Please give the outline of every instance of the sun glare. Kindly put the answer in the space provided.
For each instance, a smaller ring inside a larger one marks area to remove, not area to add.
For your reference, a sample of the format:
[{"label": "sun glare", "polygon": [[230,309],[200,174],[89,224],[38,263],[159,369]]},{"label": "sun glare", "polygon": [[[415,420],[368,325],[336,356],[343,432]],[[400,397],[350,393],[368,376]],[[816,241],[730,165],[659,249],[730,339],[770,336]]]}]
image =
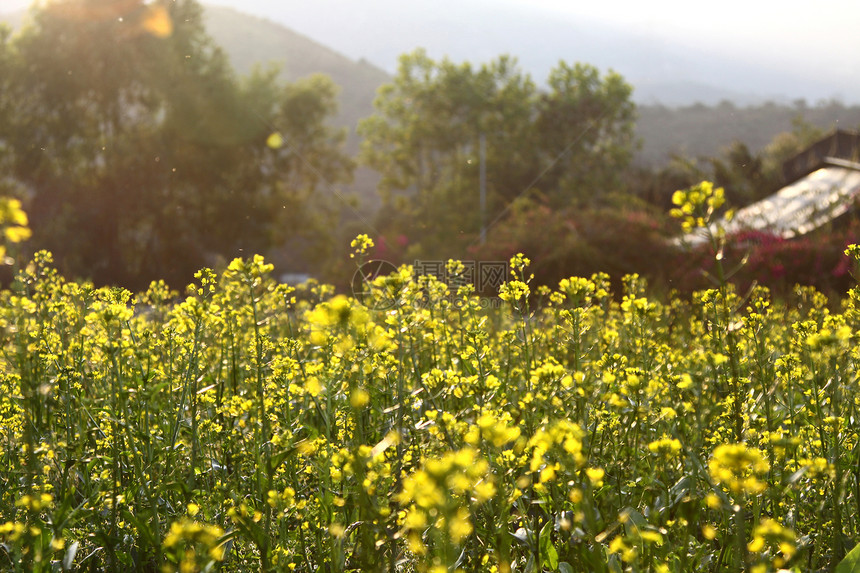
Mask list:
[{"label": "sun glare", "polygon": [[167,9],[161,5],[147,6],[147,12],[142,21],[142,28],[146,31],[157,37],[162,38],[170,36],[173,30],[173,24]]},{"label": "sun glare", "polygon": [[54,15],[71,21],[82,22],[105,22],[113,20],[128,25],[127,34],[131,36],[147,33],[159,38],[165,38],[171,35],[173,31],[173,23],[170,15],[166,7],[160,4],[148,4],[140,0],[115,0],[106,2],[88,3],[70,2],[60,1],[51,3],[48,8]]}]

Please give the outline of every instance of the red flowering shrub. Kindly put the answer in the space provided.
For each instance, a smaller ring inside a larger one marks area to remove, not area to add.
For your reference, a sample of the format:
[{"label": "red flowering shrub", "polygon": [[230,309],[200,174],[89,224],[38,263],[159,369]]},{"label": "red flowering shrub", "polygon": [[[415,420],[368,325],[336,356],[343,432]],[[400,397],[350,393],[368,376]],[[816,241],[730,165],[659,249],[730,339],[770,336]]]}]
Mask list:
[{"label": "red flowering shrub", "polygon": [[474,257],[481,260],[506,260],[518,252],[524,253],[533,260],[532,269],[537,283],[555,286],[559,280],[572,276],[589,276],[597,272],[608,272],[614,281],[619,281],[626,274],[635,273],[660,283],[674,263],[675,249],[668,244],[665,217],[638,210],[607,207],[559,211],[531,201],[520,201],[511,211],[509,216],[490,231],[486,244],[471,249]]},{"label": "red flowering shrub", "polygon": [[[804,236],[788,239],[760,231],[745,231],[727,237],[723,260],[724,268],[736,271],[729,277],[742,293],[755,283],[767,286],[776,294],[788,295],[796,284],[811,286],[827,294],[843,294],[856,282],[850,271],[850,260],[843,254],[847,245],[857,243],[860,236],[860,225],[855,220],[834,229],[822,229]],[[712,286],[705,277],[707,272],[713,272],[714,254],[709,245],[679,256],[679,291]]]}]

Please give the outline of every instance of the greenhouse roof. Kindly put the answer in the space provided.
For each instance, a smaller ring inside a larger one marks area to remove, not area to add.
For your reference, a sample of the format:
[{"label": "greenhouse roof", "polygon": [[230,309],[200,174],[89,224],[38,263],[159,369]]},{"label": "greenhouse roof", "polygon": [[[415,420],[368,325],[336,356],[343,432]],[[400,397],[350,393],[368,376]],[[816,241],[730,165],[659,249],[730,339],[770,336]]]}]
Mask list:
[{"label": "greenhouse roof", "polygon": [[720,226],[728,235],[747,230],[766,232],[787,239],[805,234],[826,224],[847,212],[853,205],[860,191],[860,164],[852,161],[828,157],[823,160],[824,166],[795,181],[769,197],[738,210],[730,221],[720,220],[712,224],[708,230],[699,229],[676,239],[675,243],[680,245],[697,246],[708,241],[708,232],[716,233]]}]

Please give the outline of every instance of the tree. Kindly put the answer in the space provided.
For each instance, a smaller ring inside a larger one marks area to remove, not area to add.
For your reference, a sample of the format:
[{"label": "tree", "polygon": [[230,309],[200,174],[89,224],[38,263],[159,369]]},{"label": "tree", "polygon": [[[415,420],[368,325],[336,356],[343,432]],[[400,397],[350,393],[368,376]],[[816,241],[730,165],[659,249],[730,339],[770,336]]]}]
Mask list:
[{"label": "tree", "polygon": [[63,272],[138,289],[156,277],[183,284],[195,269],[219,259],[265,251],[277,240],[302,232],[321,211],[307,212],[324,187],[349,179],[352,164],[340,151],[344,135],[323,124],[335,109],[335,90],[330,81],[316,77],[287,87],[278,84],[274,70],[259,71],[242,80],[236,78],[224,54],[204,32],[200,6],[193,0],[145,2],[141,0],[68,0],[35,10],[33,25],[5,47],[12,59],[10,80],[1,83],[0,101],[15,101],[12,124],[0,136],[14,151],[14,177],[25,187],[36,247],[52,249]]},{"label": "tree", "polygon": [[592,66],[560,64],[550,75],[547,91],[538,89],[530,77],[519,70],[514,59],[504,56],[476,68],[468,63],[456,64],[447,59],[435,61],[421,50],[402,56],[393,82],[382,87],[375,103],[376,113],[358,126],[365,139],[361,159],[383,175],[379,187],[390,213],[395,210],[401,216],[396,218],[425,254],[472,243],[480,231],[482,217],[479,208],[479,152],[481,136],[485,137],[488,208],[485,220],[493,221],[515,198],[531,194],[545,194],[557,205],[588,201],[620,186],[619,171],[626,166],[632,156],[634,107],[630,100],[631,88],[614,72],[602,77]]},{"label": "tree", "polygon": [[9,127],[12,125],[14,100],[11,96],[11,80],[14,63],[12,48],[10,41],[11,30],[0,23],[0,196],[19,196],[23,193],[16,180],[11,176],[12,170],[13,151],[11,147]]},{"label": "tree", "polygon": [[740,141],[736,141],[725,149],[721,157],[712,158],[711,162],[714,174],[713,178],[716,185],[725,188],[727,196],[727,201],[729,205],[743,206],[758,200],[774,192],[778,184],[766,175],[762,157],[757,154],[753,154],[745,144]]},{"label": "tree", "polygon": [[653,167],[638,165],[627,171],[626,191],[651,205],[656,206],[662,213],[666,213],[674,206],[671,200],[672,195],[676,190],[688,188],[704,180],[712,179],[711,171],[706,168],[713,166],[704,162],[677,152],[671,156],[666,164],[659,167]]},{"label": "tree", "polygon": [[632,159],[637,143],[635,139],[635,105],[631,102],[632,89],[618,73],[610,72],[601,78],[598,69],[580,62],[572,66],[561,61],[548,77],[549,91],[540,95],[536,128],[543,161],[548,165],[557,162],[556,166],[545,173],[543,177],[550,177],[559,204],[573,198],[587,202],[596,196],[621,189],[623,172]]},{"label": "tree", "polygon": [[[362,121],[358,130],[364,137],[363,160],[382,175],[379,188],[389,213],[392,206],[405,226],[411,228],[409,235],[431,249],[447,242],[451,232],[474,236],[480,225],[478,189],[479,168],[478,161],[479,140],[482,133],[490,140],[500,142],[530,136],[523,128],[529,123],[530,106],[536,89],[533,83],[517,71],[512,60],[505,57],[476,69],[467,63],[457,65],[447,60],[437,62],[429,58],[423,50],[401,56],[397,75],[393,83],[383,86],[375,103],[378,113]],[[498,179],[509,185],[528,185],[521,173],[516,173],[520,180]],[[496,205],[503,192],[493,183],[491,191]]]},{"label": "tree", "polygon": [[762,199],[775,192],[791,181],[785,181],[783,170],[783,163],[823,136],[823,131],[798,116],[792,121],[793,131],[778,133],[759,153],[754,153],[742,142],[736,141],[724,149],[721,156],[709,159],[714,171],[710,178],[714,180],[715,184],[725,188],[728,205],[743,206]]}]

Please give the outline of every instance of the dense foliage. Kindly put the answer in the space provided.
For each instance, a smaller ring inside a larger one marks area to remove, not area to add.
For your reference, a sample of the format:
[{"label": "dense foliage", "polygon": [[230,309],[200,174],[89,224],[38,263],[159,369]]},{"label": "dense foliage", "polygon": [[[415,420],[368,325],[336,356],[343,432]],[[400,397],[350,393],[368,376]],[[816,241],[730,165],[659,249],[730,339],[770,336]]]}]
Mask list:
[{"label": "dense foliage", "polygon": [[791,131],[800,123],[825,131],[838,127],[844,129],[856,129],[860,124],[860,106],[832,99],[810,103],[800,99],[794,102],[769,101],[758,104],[738,105],[725,101],[716,105],[706,105],[699,103],[678,107],[644,104],[638,105],[637,135],[643,139],[643,145],[636,159],[643,165],[660,167],[674,154],[697,158],[717,157],[721,150],[737,143],[743,144],[754,153],[762,152],[778,136]]},{"label": "dense foliage", "polygon": [[[11,290],[0,292],[3,374],[0,380],[0,493],[0,565],[18,571],[76,570],[495,571],[633,571],[816,570],[834,566],[860,537],[856,331],[860,326],[860,289],[851,290],[840,312],[830,312],[824,295],[801,288],[793,305],[774,302],[761,287],[743,301],[727,286],[665,301],[649,297],[642,279],[628,275],[615,298],[605,275],[562,280],[557,289],[531,289],[527,258],[515,256],[498,299],[479,299],[468,285],[455,288],[406,268],[367,283],[360,300],[335,295],[322,284],[295,288],[274,282],[263,258],[233,261],[220,277],[203,269],[182,300],[157,282],[141,295],[64,280],[44,252],[21,271]],[[359,264],[372,242],[361,236],[354,243]],[[453,282],[465,269],[451,261],[446,272]]]},{"label": "dense foliage", "polygon": [[[194,2],[100,2],[75,0],[35,6],[28,24],[15,34],[0,31],[0,192],[22,199],[33,221],[32,250],[51,249],[65,275],[139,290],[155,277],[180,286],[201,266],[222,266],[234,256],[261,251],[284,272],[307,272],[345,286],[349,273],[334,253],[344,237],[371,232],[379,243],[398,246],[386,254],[396,263],[427,259],[507,257],[522,250],[538,255],[537,277],[555,282],[573,272],[646,273],[653,282],[686,289],[697,282],[672,276],[674,269],[696,272],[667,249],[664,238],[676,231],[663,216],[672,192],[708,178],[725,188],[729,202],[740,207],[782,186],[781,162],[817,138],[828,121],[851,126],[856,110],[832,102],[740,108],[727,103],[670,110],[657,106],[633,107],[630,88],[619,75],[582,64],[560,63],[541,88],[507,56],[479,65],[432,60],[421,51],[403,56],[399,72],[380,92],[375,113],[361,124],[366,141],[356,184],[364,190],[355,204],[340,188],[353,169],[343,150],[356,150],[356,137],[344,148],[344,133],[326,126],[336,113],[337,89],[321,75],[281,85],[277,69],[251,69],[250,60],[276,60],[283,50],[305,50],[304,43],[280,42],[276,25],[264,24],[245,52],[236,45],[235,33],[255,34],[253,25],[235,27],[228,13],[215,9],[206,23],[228,48],[224,53],[203,29],[203,10]],[[280,75],[294,80],[318,64],[346,84],[342,96],[351,125],[371,111],[369,100],[356,107],[351,90],[360,85],[365,97],[385,76],[359,69],[345,72],[345,58],[292,55]],[[782,288],[793,281],[820,285],[830,274],[766,268],[752,278]],[[641,142],[644,152],[655,145],[678,152],[667,165],[631,163]],[[481,134],[485,141],[487,197],[483,209],[479,193]],[[815,239],[809,257],[829,261],[840,249],[822,252],[833,241]],[[368,189],[381,179],[380,190],[388,200],[374,219],[378,202]],[[228,57],[250,77],[238,78],[228,63]],[[660,137],[682,138],[687,147],[661,142]],[[547,229],[562,231],[547,246]],[[698,131],[710,146],[703,147],[691,131]],[[844,291],[841,279],[826,287]],[[767,265],[767,244],[759,258]]]},{"label": "dense foliage", "polygon": [[[388,207],[380,221],[383,231],[407,232],[413,245],[412,256],[438,256],[442,253],[463,252],[466,246],[475,244],[482,230],[502,218],[509,205],[518,198],[541,194],[555,207],[584,204],[621,187],[621,174],[633,156],[635,107],[630,99],[632,89],[616,72],[603,75],[591,65],[561,63],[549,73],[546,89],[539,89],[529,75],[522,72],[514,59],[504,56],[475,68],[469,63],[457,64],[447,59],[436,61],[420,50],[401,57],[398,72],[392,82],[382,87],[375,102],[376,113],[362,122],[358,129],[364,137],[362,160],[383,175],[379,186]],[[486,199],[479,198],[482,162],[485,170]]]},{"label": "dense foliage", "polygon": [[[853,232],[790,243],[759,235],[732,242],[716,233],[701,252],[681,253],[665,240],[675,230],[707,229],[727,198],[747,202],[775,184],[778,158],[804,141],[798,132],[759,155],[737,145],[709,165],[727,191],[705,182],[671,196],[677,228],[652,209],[631,204],[623,176],[634,149],[630,86],[585,64],[559,64],[542,92],[505,57],[478,68],[431,60],[420,51],[403,57],[398,77],[380,92],[377,115],[364,122],[365,162],[381,171],[383,192],[402,192],[402,201],[388,201],[380,225],[402,258],[458,252],[486,261],[510,258],[508,279],[492,297],[477,297],[466,265],[449,260],[445,282],[404,265],[388,276],[366,278],[352,299],[314,281],[297,288],[279,283],[262,257],[228,259],[300,238],[330,238],[334,213],[317,192],[349,177],[351,162],[339,151],[344,135],[325,127],[336,97],[331,82],[318,76],[284,87],[270,70],[238,81],[202,28],[197,3],[74,0],[36,8],[33,25],[14,38],[0,31],[0,187],[17,198],[0,200],[0,262],[13,264],[32,224],[34,243],[57,252],[39,251],[0,295],[0,568],[18,571],[76,570],[197,571],[561,571],[824,570],[834,567],[860,539],[860,448],[856,430],[860,288],[840,301],[808,287],[784,288],[807,272],[849,280],[860,256],[856,247],[839,256]],[[634,271],[647,268],[664,279],[707,269],[715,288],[657,297]],[[702,172],[681,158],[655,180],[691,184]],[[220,271],[200,270],[182,298],[154,275],[178,285],[201,260],[224,261]],[[487,209],[481,209],[476,191],[482,146],[487,160]],[[523,249],[540,257],[534,272],[555,288],[537,287]],[[353,243],[360,264],[373,250],[364,234]],[[781,282],[780,297],[753,284],[764,277]],[[150,287],[138,294],[104,283]],[[658,205],[670,197],[636,191]]]},{"label": "dense foliage", "polygon": [[0,186],[24,201],[31,216],[35,245],[52,250],[64,272],[106,284],[143,288],[156,277],[177,285],[188,281],[198,267],[245,253],[265,251],[296,237],[312,235],[312,243],[324,251],[326,234],[319,227],[336,211],[319,194],[349,177],[351,162],[340,150],[344,134],[325,125],[335,110],[335,87],[327,78],[313,77],[287,86],[278,82],[274,71],[258,71],[239,81],[224,55],[204,32],[199,4],[190,0],[171,2],[110,2],[77,0],[34,7],[32,24],[13,36],[0,30]]}]

